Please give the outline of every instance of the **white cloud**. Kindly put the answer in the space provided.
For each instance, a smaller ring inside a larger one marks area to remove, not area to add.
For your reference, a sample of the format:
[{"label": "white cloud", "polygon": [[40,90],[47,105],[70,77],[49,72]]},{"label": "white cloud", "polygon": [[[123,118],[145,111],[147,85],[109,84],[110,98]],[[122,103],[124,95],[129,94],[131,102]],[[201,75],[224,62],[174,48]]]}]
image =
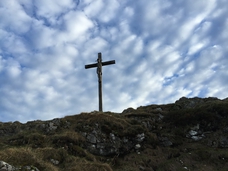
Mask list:
[{"label": "white cloud", "polygon": [[106,23],[111,21],[115,16],[116,18],[116,14],[119,7],[119,2],[116,0],[111,0],[107,1],[101,0],[95,0],[89,4],[85,7],[85,11],[86,15],[90,17],[91,18],[96,18],[99,22],[103,22]]},{"label": "white cloud", "polygon": [[87,18],[85,14],[81,12],[76,12],[72,11],[68,13],[63,17],[63,19],[65,24],[66,30],[64,34],[64,35],[68,36],[65,39],[65,41],[75,41],[81,36],[85,37],[84,36],[91,27],[93,27],[93,23]]},{"label": "white cloud", "polygon": [[85,70],[83,65],[96,62],[98,52],[102,52],[103,61],[115,59],[117,64],[103,67],[103,90],[104,110],[119,112],[129,107],[136,107],[153,103],[171,103],[183,96],[199,96],[203,97],[210,96],[216,96],[223,99],[228,96],[227,91],[228,75],[227,68],[228,62],[226,57],[228,53],[227,44],[228,27],[226,7],[227,0],[205,0],[194,2],[190,0],[183,1],[171,0],[138,1],[96,0],[73,1],[69,0],[57,2],[53,0],[43,1],[14,0],[10,1],[0,1],[0,36],[0,117],[1,121],[15,120],[26,121],[36,119],[49,119],[66,115],[97,110],[98,106],[97,91],[97,80],[96,69]]},{"label": "white cloud", "polygon": [[52,0],[40,0],[38,1],[34,1],[34,5],[37,9],[36,10],[38,16],[50,18],[55,17],[55,18],[59,15],[74,8],[76,4],[71,0],[58,1]]},{"label": "white cloud", "polygon": [[94,0],[96,1],[91,1],[91,3],[90,3],[85,7],[85,11],[86,15],[90,16],[88,17],[93,17],[97,16],[104,6],[104,4],[102,0]]},{"label": "white cloud", "polygon": [[[0,9],[0,13],[1,19],[0,28],[2,28],[8,31],[11,31],[17,34],[21,34],[26,32],[27,31],[28,31],[30,25],[31,19],[25,12],[18,2],[16,0],[13,0],[9,1],[2,1],[0,2],[0,6],[2,6]],[[16,14],[16,18],[15,16]]]},{"label": "white cloud", "polygon": [[9,75],[9,77],[13,78],[17,78],[20,74],[21,73],[21,69],[20,64],[16,61],[12,59],[9,59],[7,62],[6,70]]},{"label": "white cloud", "polygon": [[43,25],[42,21],[36,20],[34,19],[31,25],[31,29],[30,30],[26,35],[26,37],[29,41],[29,46],[34,49],[41,49],[52,46],[56,43],[55,41],[56,31],[54,29],[47,27]]}]

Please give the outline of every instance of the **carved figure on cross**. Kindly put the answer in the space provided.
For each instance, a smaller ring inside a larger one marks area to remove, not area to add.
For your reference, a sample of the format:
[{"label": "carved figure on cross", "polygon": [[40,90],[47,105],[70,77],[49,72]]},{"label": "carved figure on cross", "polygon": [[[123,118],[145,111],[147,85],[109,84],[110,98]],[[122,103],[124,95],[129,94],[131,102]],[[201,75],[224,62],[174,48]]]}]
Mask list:
[{"label": "carved figure on cross", "polygon": [[102,81],[102,60],[101,55],[98,55],[97,64],[97,70],[98,80],[99,82]]}]

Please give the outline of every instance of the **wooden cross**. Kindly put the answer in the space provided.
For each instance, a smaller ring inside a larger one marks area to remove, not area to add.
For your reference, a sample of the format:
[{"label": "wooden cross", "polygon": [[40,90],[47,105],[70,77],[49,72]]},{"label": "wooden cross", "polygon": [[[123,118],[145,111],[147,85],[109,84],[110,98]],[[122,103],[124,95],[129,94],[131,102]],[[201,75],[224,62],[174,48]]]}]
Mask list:
[{"label": "wooden cross", "polygon": [[101,111],[103,111],[102,102],[102,66],[108,65],[115,64],[115,60],[108,61],[104,62],[102,62],[102,54],[100,53],[98,53],[98,56],[97,63],[85,65],[85,69],[87,69],[97,67],[98,83],[99,85],[98,86],[99,102],[99,111],[103,112]]}]

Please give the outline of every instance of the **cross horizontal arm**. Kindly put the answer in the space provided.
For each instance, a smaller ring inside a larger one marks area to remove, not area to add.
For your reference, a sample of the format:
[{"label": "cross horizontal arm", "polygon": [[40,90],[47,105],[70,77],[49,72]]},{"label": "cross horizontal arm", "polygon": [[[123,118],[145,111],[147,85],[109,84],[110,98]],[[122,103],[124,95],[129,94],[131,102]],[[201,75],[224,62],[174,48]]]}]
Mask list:
[{"label": "cross horizontal arm", "polygon": [[[115,60],[110,61],[102,62],[102,66],[108,65],[115,64]],[[85,69],[87,69],[97,67],[97,63],[93,63],[95,64],[91,64],[85,65]]]},{"label": "cross horizontal arm", "polygon": [[87,69],[97,67],[97,63],[93,63],[95,64],[91,64],[85,65],[85,69]]},{"label": "cross horizontal arm", "polygon": [[102,62],[102,66],[108,65],[115,64],[115,60],[110,61]]}]

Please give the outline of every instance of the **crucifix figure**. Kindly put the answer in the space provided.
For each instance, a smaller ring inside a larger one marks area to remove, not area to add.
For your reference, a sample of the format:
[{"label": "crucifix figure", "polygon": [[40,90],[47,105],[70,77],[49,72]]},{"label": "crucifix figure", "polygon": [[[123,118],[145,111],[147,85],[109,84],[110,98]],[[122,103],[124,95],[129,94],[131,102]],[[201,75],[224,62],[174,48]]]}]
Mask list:
[{"label": "crucifix figure", "polygon": [[101,111],[103,111],[102,102],[102,66],[108,65],[115,64],[115,60],[110,61],[102,62],[102,54],[100,53],[98,53],[98,56],[97,63],[85,65],[85,69],[87,69],[97,67],[98,82],[98,86],[99,102],[99,111],[103,112]]}]

